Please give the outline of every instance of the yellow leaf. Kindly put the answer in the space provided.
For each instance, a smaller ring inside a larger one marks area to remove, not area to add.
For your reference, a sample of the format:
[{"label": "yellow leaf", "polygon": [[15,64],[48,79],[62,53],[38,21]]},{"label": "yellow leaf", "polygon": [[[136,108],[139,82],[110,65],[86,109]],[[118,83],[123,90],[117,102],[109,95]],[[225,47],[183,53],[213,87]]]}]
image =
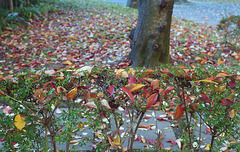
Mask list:
[{"label": "yellow leaf", "polygon": [[126,78],[128,77],[128,73],[123,69],[116,69],[115,72],[117,77],[121,77]]},{"label": "yellow leaf", "polygon": [[218,59],[218,64],[220,65],[226,63],[220,59]]},{"label": "yellow leaf", "polygon": [[77,92],[77,88],[76,88],[74,89],[73,89],[70,91],[69,92],[67,95],[68,98],[74,98]]},{"label": "yellow leaf", "polygon": [[61,64],[68,65],[72,65],[72,61],[71,63],[68,59],[67,61],[65,61]]},{"label": "yellow leaf", "polygon": [[145,86],[144,84],[136,84],[132,86],[131,85],[130,92],[132,92],[137,91],[138,90]]},{"label": "yellow leaf", "polygon": [[233,101],[235,97],[234,94],[235,93],[231,93],[228,97],[227,99],[231,101]]},{"label": "yellow leaf", "polygon": [[25,121],[25,117],[24,117],[19,114],[16,116],[15,117],[14,122],[15,120],[14,125],[20,130],[21,130],[25,127],[26,123]]},{"label": "yellow leaf", "polygon": [[120,146],[121,145],[120,140],[120,136],[119,135],[115,138],[114,139],[114,144],[118,146]]},{"label": "yellow leaf", "polygon": [[74,144],[79,143],[79,140],[73,140],[68,143],[70,144]]},{"label": "yellow leaf", "polygon": [[230,118],[234,118],[235,114],[235,110],[233,109],[229,111],[229,114]]},{"label": "yellow leaf", "polygon": [[223,133],[222,133],[218,136],[223,137],[225,136],[225,135],[224,131]]},{"label": "yellow leaf", "polygon": [[216,84],[216,87],[215,92],[220,93],[224,92],[226,89],[226,85],[224,86],[217,86]]},{"label": "yellow leaf", "polygon": [[207,144],[206,148],[204,149],[206,150],[210,150],[210,144]]},{"label": "yellow leaf", "polygon": [[213,81],[204,79],[205,80],[199,80],[194,82],[200,82],[213,83],[218,84],[218,83]]}]

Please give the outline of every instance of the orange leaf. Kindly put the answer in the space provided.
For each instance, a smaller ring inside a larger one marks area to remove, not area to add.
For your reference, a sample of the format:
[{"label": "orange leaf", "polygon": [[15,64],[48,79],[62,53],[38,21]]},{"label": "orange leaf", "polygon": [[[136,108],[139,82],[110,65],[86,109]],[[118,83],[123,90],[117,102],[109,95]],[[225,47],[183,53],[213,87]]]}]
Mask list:
[{"label": "orange leaf", "polygon": [[126,87],[122,87],[122,89],[130,98],[134,103],[134,99],[132,94]]},{"label": "orange leaf", "polygon": [[5,95],[5,94],[0,88],[0,95]]},{"label": "orange leaf", "polygon": [[74,98],[77,92],[77,88],[75,88],[70,91],[69,92],[67,95],[68,98]]},{"label": "orange leaf", "polygon": [[147,100],[147,109],[149,109],[154,103],[155,105],[156,100],[157,102],[158,94],[156,93],[152,94]]},{"label": "orange leaf", "polygon": [[149,75],[153,72],[155,71],[153,70],[147,70],[142,73]]},{"label": "orange leaf", "polygon": [[175,120],[178,120],[176,121],[181,120],[179,119],[183,116],[185,109],[185,108],[183,104],[179,105],[178,105],[176,109],[176,111],[174,115]]},{"label": "orange leaf", "polygon": [[0,75],[0,81],[3,80],[3,75]]},{"label": "orange leaf", "polygon": [[225,73],[220,73],[216,75],[216,78],[220,77],[224,77],[229,75]]},{"label": "orange leaf", "polygon": [[147,126],[145,125],[139,125],[138,128],[147,128]]}]

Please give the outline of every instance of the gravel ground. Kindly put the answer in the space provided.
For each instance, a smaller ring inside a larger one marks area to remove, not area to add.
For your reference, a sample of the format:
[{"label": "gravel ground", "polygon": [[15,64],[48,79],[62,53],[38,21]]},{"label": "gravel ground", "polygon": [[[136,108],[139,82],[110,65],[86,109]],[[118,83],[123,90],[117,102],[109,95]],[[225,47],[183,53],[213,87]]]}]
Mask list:
[{"label": "gravel ground", "polygon": [[[240,15],[240,4],[227,4],[219,3],[203,2],[199,2],[190,0],[188,1],[193,2],[190,4],[186,4],[174,5],[174,9],[173,16],[179,18],[190,20],[199,23],[206,23],[211,25],[215,25],[218,24],[222,17],[222,16],[229,15]],[[103,1],[107,1],[121,4],[126,5],[127,1],[128,0],[105,0]]]}]

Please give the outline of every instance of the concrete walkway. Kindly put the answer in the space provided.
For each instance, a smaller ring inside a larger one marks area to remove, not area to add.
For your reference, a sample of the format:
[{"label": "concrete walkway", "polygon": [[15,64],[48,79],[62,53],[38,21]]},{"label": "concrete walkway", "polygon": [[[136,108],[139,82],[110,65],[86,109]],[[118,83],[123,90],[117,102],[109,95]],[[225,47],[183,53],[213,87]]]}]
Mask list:
[{"label": "concrete walkway", "polygon": [[[174,5],[173,16],[178,18],[185,19],[193,21],[197,23],[206,23],[211,25],[215,25],[218,24],[222,17],[222,16],[229,15],[240,15],[240,4],[227,4],[217,3],[203,2],[199,2],[192,0],[188,0],[193,4],[186,4]],[[127,1],[128,0],[103,0],[105,1],[112,2],[124,5],[126,5]]]}]

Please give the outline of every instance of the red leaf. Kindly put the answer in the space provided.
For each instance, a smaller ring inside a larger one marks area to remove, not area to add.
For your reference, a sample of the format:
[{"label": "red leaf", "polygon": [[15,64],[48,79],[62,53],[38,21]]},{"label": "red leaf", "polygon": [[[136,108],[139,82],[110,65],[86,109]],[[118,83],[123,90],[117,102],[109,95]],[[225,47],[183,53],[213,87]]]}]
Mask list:
[{"label": "red leaf", "polygon": [[126,87],[122,87],[122,89],[130,98],[134,103],[134,99],[132,94]]},{"label": "red leaf", "polygon": [[168,140],[164,142],[170,142],[175,145],[176,145],[176,141],[173,139],[171,138]]},{"label": "red leaf", "polygon": [[84,86],[78,86],[77,89],[80,90],[84,89],[88,89],[88,87]]},{"label": "red leaf", "polygon": [[174,89],[176,88],[173,86],[171,86],[169,87],[165,90],[164,96],[165,100],[167,98],[167,94]]},{"label": "red leaf", "polygon": [[18,84],[18,80],[17,82],[13,77],[6,76],[8,77],[2,78],[6,81],[12,81],[12,83],[17,84]]},{"label": "red leaf", "polygon": [[131,83],[135,84],[136,82],[136,81],[135,77],[131,76],[128,80],[128,83],[131,84]]},{"label": "red leaf", "polygon": [[157,102],[158,94],[156,93],[152,94],[147,100],[147,109],[149,109],[154,103],[155,105],[156,100]]},{"label": "red leaf", "polygon": [[58,94],[57,89],[53,84],[52,82],[50,83],[56,94]]},{"label": "red leaf", "polygon": [[229,82],[229,86],[233,89],[233,88],[236,84],[235,80],[233,78],[231,82]]},{"label": "red leaf", "polygon": [[204,93],[200,93],[201,96],[200,99],[201,100],[204,102],[208,102],[207,103],[211,102],[207,95]]},{"label": "red leaf", "polygon": [[224,99],[218,102],[223,104],[223,106],[227,106],[231,104],[233,104],[233,102],[228,99]]},{"label": "red leaf", "polygon": [[183,104],[179,105],[178,105],[176,109],[176,111],[174,115],[175,120],[179,120],[183,115],[185,110],[185,108]]},{"label": "red leaf", "polygon": [[109,97],[113,95],[114,91],[114,88],[111,84],[110,87],[108,91],[110,95]]}]

